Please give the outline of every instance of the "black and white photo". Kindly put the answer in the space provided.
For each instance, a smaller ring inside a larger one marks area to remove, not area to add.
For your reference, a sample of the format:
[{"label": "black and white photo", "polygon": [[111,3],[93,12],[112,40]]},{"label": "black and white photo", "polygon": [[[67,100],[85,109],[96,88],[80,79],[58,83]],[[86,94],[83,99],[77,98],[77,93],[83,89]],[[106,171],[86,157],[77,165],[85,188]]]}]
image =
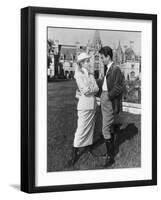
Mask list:
[{"label": "black and white photo", "polygon": [[47,53],[48,65],[48,143],[48,171],[79,170],[110,168],[129,168],[141,166],[141,70],[141,32],[125,31],[101,30],[62,28],[47,27],[47,41],[48,49]]}]

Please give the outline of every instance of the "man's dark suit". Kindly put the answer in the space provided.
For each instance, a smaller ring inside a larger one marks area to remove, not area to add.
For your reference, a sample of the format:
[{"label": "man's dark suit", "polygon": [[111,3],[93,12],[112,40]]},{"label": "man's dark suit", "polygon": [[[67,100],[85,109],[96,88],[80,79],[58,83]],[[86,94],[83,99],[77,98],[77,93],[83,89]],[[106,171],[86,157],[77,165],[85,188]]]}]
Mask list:
[{"label": "man's dark suit", "polygon": [[[122,73],[119,67],[117,66],[113,63],[108,72],[106,76],[107,85],[109,98],[111,100],[114,114],[120,112],[122,108],[122,93],[124,85],[124,78]],[[100,80],[99,79],[98,83],[100,90],[98,96],[100,96],[102,92],[102,87],[104,79]]]}]

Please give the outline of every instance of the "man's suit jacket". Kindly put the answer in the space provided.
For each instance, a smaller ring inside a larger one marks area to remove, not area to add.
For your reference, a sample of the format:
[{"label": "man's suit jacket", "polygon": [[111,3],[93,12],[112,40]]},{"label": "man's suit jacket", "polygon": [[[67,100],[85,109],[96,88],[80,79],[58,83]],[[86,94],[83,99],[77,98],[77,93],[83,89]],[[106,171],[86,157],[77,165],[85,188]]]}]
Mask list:
[{"label": "man's suit jacket", "polygon": [[[114,112],[115,113],[119,113],[121,111],[122,107],[122,96],[124,84],[124,77],[119,67],[117,66],[113,63],[106,75],[107,86],[108,90],[109,99],[111,100]],[[103,77],[103,79],[98,81],[99,88],[100,90],[98,96],[100,96],[102,92],[102,87],[104,79]]]}]

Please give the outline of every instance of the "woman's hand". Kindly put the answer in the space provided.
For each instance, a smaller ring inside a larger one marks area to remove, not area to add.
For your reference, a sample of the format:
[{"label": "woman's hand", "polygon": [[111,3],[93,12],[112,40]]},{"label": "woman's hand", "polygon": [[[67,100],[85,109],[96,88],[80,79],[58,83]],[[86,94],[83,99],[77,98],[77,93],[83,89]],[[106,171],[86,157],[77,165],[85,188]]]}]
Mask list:
[{"label": "woman's hand", "polygon": [[98,106],[100,106],[100,98],[96,97],[96,101]]},{"label": "woman's hand", "polygon": [[76,94],[75,96],[78,100],[80,98],[81,94],[81,92],[77,90],[76,89]]}]

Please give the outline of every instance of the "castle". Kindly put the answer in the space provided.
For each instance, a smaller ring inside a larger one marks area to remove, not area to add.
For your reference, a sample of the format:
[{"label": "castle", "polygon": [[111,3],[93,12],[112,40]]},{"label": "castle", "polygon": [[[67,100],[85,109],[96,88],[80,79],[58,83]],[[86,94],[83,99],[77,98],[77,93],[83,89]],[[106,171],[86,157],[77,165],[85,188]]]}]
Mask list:
[{"label": "castle", "polygon": [[140,79],[141,73],[141,56],[135,54],[133,46],[134,42],[132,41],[130,41],[130,43],[129,47],[125,46],[124,47],[125,50],[123,52],[121,45],[120,40],[117,48],[113,48],[113,59],[116,64],[117,65],[119,66],[124,75],[126,80],[131,80]]},{"label": "castle", "polygon": [[[50,70],[49,72],[51,76],[51,70],[52,72],[52,76],[59,77],[59,76],[63,76],[69,74],[74,74],[74,65],[76,62],[77,57],[81,52],[85,51],[91,55],[91,59],[90,60],[92,68],[91,67],[91,72],[94,73],[96,79],[101,77],[104,76],[104,67],[102,62],[100,58],[99,51],[102,46],[102,40],[101,42],[100,31],[96,30],[92,41],[88,40],[87,45],[83,46],[78,42],[75,43],[75,45],[63,45],[59,44],[59,40],[55,42],[55,46],[56,52],[55,51],[48,53],[48,57],[49,55],[52,59],[51,63],[48,66]],[[113,47],[113,60],[115,64],[119,66],[121,70],[124,75],[126,80],[133,80],[140,79],[141,73],[141,56],[135,54],[133,46],[135,42],[131,41],[130,40],[129,48],[128,46],[124,46],[124,51],[121,45],[121,42],[119,41],[117,48]],[[56,62],[53,61],[55,60]]]}]

